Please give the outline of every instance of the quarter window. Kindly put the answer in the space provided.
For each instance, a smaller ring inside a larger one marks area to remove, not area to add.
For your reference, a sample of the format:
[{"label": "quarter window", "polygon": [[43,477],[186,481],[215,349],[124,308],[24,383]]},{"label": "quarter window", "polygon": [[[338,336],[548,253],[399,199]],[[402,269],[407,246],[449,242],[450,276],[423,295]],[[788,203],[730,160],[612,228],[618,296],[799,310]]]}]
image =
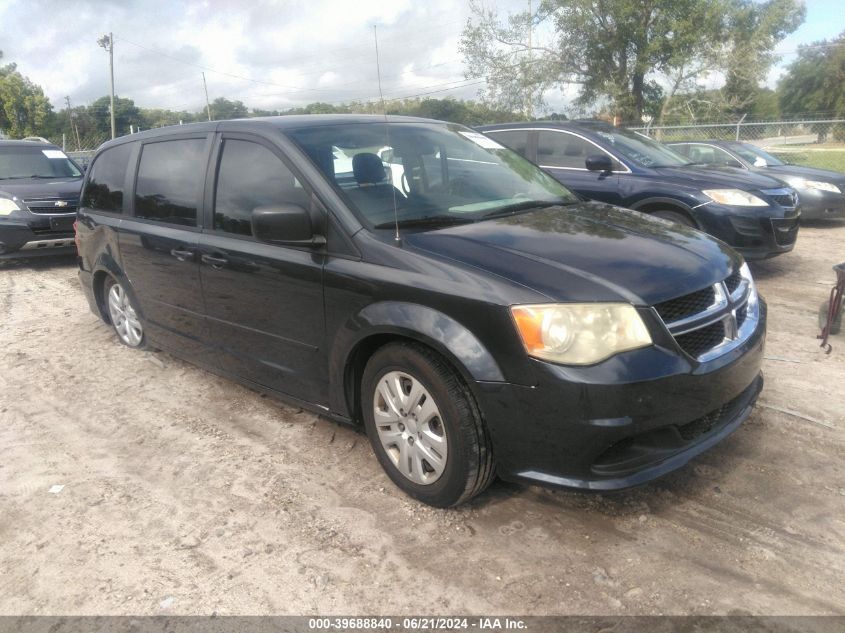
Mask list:
[{"label": "quarter window", "polygon": [[308,208],[309,196],[287,166],[269,149],[257,143],[234,139],[228,139],[224,141],[218,174],[214,210],[214,229],[247,236],[252,235],[251,224],[252,213],[256,208],[293,204]]},{"label": "quarter window", "polygon": [[181,139],[177,140],[151,143],[143,145],[138,174],[135,197],[135,216],[183,226],[195,227],[197,223],[197,212],[200,186],[205,164],[204,139]]},{"label": "quarter window", "polygon": [[119,213],[123,213],[123,206],[126,172],[133,145],[132,143],[125,143],[104,151],[98,156],[90,170],[81,206],[93,210]]}]

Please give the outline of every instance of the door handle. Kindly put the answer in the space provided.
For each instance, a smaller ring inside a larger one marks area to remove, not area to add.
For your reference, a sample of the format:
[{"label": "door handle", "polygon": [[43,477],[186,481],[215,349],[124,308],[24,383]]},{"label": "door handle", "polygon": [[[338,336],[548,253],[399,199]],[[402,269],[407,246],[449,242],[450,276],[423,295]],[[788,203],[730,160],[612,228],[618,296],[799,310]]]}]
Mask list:
[{"label": "door handle", "polygon": [[186,261],[193,260],[195,255],[194,251],[188,250],[172,249],[170,252],[176,259],[183,262]]},{"label": "door handle", "polygon": [[205,254],[200,257],[202,262],[210,265],[216,269],[220,269],[224,267],[228,262],[228,260],[222,257],[217,257]]}]

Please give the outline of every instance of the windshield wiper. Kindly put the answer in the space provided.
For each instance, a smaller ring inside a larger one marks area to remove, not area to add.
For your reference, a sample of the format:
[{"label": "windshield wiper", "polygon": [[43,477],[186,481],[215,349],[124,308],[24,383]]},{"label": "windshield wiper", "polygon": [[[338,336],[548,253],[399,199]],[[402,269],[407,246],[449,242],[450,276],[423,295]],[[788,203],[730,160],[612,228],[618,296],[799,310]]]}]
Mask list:
[{"label": "windshield wiper", "polygon": [[429,216],[416,218],[412,218],[386,222],[375,225],[374,229],[386,229],[393,228],[398,225],[400,228],[405,227],[422,227],[445,226],[471,223],[475,221],[472,218],[441,215]]},{"label": "windshield wiper", "polygon": [[522,211],[546,208],[554,206],[564,206],[574,204],[578,201],[555,201],[533,200],[526,200],[500,207],[481,216],[483,218],[488,218],[507,215]]}]

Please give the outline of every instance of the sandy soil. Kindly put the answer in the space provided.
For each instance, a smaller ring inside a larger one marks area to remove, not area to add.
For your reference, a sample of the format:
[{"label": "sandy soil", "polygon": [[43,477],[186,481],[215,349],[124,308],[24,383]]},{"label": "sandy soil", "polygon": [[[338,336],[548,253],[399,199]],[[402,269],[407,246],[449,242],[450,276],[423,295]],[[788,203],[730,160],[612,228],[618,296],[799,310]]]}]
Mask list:
[{"label": "sandy soil", "polygon": [[161,353],[136,353],[118,344],[112,330],[90,313],[78,286],[72,259],[0,263],[0,614],[266,614],[270,613],[425,614],[512,613],[517,614],[845,614],[845,334],[833,337],[834,353],[825,356],[816,342],[818,310],[835,278],[830,266],[845,259],[845,224],[803,227],[796,252],[753,266],[771,310],[765,389],[756,412],[732,437],[678,473],[641,489],[613,495],[592,495],[497,484],[473,503],[452,511],[432,510],[404,497],[381,472],[363,434],[276,402]]}]

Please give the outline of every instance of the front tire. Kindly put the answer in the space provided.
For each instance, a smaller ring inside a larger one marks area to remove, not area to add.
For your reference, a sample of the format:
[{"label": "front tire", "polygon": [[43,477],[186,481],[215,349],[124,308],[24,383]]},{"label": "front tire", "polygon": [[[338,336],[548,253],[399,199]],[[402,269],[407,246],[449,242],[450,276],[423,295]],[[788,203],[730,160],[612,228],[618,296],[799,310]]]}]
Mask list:
[{"label": "front tire", "polygon": [[650,213],[652,215],[680,225],[692,228],[697,228],[692,219],[682,212],[670,210],[660,210]]},{"label": "front tire", "polygon": [[361,380],[361,391],[364,422],[371,445],[380,463],[393,482],[410,496],[434,507],[449,507],[462,503],[482,492],[494,478],[494,462],[488,433],[472,395],[459,376],[443,358],[428,348],[411,343],[392,343],[378,350],[367,363]]},{"label": "front tire", "polygon": [[104,284],[103,293],[110,321],[121,343],[135,349],[143,349],[147,346],[143,326],[138,316],[137,311],[124,287],[115,278],[109,277]]}]

